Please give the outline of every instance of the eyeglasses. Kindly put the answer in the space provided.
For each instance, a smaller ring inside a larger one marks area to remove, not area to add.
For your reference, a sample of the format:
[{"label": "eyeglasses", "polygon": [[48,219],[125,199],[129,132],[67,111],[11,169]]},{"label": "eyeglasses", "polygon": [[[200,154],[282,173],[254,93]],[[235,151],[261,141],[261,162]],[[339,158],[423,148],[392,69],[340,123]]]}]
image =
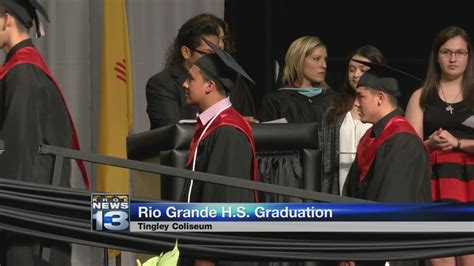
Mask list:
[{"label": "eyeglasses", "polygon": [[466,57],[468,55],[468,51],[464,50],[460,50],[452,51],[448,49],[444,49],[439,51],[439,55],[443,57],[449,58],[453,55],[457,58]]},{"label": "eyeglasses", "polygon": [[194,48],[190,48],[191,50],[198,53],[203,56],[208,54],[211,52],[207,52],[199,50]]}]

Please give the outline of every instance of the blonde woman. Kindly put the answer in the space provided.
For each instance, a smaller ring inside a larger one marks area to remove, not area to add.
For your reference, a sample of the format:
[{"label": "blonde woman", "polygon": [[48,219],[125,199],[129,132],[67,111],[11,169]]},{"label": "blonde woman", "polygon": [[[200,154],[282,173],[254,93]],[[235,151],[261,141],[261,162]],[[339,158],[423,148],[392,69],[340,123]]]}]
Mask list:
[{"label": "blonde woman", "polygon": [[285,64],[282,82],[284,87],[265,95],[263,100],[259,115],[260,121],[269,121],[284,118],[290,123],[320,122],[323,114],[328,107],[331,100],[335,94],[325,81],[327,70],[327,49],[325,44],[316,36],[304,36],[293,41],[288,50],[285,59]]}]

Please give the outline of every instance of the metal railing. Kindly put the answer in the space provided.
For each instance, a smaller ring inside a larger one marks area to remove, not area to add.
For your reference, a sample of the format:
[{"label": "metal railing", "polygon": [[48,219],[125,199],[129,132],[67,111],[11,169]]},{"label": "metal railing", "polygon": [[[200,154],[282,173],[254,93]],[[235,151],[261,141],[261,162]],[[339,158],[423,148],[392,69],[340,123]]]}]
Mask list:
[{"label": "metal railing", "polygon": [[107,165],[141,171],[165,175],[172,178],[177,177],[188,179],[192,179],[200,181],[246,189],[259,191],[310,200],[321,202],[360,202],[369,202],[369,201],[353,198],[334,195],[302,189],[283,186],[255,181],[245,180],[238,178],[212,174],[182,169],[150,163],[125,159],[109,156],[102,155],[42,144],[39,149],[40,154],[55,156],[55,161],[52,184],[56,186],[59,185],[64,159],[65,158],[76,159],[93,163]]}]

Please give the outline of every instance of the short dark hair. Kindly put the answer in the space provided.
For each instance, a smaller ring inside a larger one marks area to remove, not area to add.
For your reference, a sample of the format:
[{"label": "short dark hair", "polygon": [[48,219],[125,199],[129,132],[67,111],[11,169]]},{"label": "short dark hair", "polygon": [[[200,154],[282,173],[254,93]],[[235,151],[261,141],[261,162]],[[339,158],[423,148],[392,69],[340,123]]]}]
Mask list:
[{"label": "short dark hair", "polygon": [[391,106],[396,107],[398,106],[398,102],[397,98],[392,95],[389,93],[382,90],[376,90],[369,87],[364,87],[367,89],[368,89],[371,94],[374,95],[379,92],[384,92],[385,96],[386,94],[387,99]]},{"label": "short dark hair", "polygon": [[208,81],[213,80],[216,85],[217,90],[221,95],[225,95],[227,94],[225,89],[223,85],[220,81],[210,78],[205,72],[200,69],[199,70],[199,71],[204,81]]}]

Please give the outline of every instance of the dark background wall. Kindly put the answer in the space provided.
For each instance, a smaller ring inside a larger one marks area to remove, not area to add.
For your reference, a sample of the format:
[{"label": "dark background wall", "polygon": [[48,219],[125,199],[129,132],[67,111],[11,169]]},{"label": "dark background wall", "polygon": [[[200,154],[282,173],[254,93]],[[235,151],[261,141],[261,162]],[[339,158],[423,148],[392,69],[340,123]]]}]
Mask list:
[{"label": "dark background wall", "polygon": [[463,27],[470,35],[474,37],[474,21],[472,11],[467,9],[464,2],[431,3],[435,12],[428,11],[428,2],[417,3],[413,1],[341,1],[327,0],[323,1],[299,0],[226,0],[225,11],[225,19],[229,24],[236,43],[238,60],[254,79],[257,83],[257,90],[253,93],[258,106],[263,94],[273,89],[273,81],[272,60],[282,60],[291,42],[302,35],[317,35],[327,44],[329,59],[327,81],[336,89],[340,86],[346,58],[352,50],[362,45],[371,44],[380,49],[385,56],[389,64],[422,78],[425,76],[426,64],[434,37],[442,28],[452,25]]}]

